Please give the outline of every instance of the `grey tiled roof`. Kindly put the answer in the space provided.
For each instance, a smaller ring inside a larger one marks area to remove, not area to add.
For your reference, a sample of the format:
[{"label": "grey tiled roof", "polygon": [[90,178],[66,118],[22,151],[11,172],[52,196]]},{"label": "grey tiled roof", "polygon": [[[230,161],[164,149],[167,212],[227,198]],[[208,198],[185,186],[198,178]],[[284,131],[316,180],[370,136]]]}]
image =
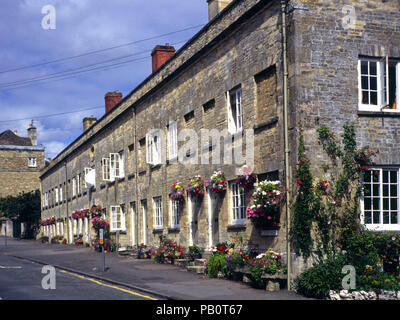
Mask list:
[{"label": "grey tiled roof", "polygon": [[12,132],[11,130],[6,130],[0,134],[0,145],[4,145],[23,146],[33,146],[29,137],[20,137]]}]

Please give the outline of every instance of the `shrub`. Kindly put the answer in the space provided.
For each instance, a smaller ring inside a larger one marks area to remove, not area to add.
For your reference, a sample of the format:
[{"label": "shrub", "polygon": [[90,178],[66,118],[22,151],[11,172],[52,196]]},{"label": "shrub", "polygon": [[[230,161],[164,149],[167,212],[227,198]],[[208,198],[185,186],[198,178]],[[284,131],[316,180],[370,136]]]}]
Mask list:
[{"label": "shrub", "polygon": [[207,262],[207,273],[210,278],[214,278],[218,277],[218,273],[220,272],[222,273],[224,277],[229,278],[231,274],[227,266],[226,267],[225,255],[224,253],[216,252],[210,256],[208,261]]},{"label": "shrub", "polygon": [[202,256],[203,249],[200,247],[194,244],[193,246],[189,246],[188,250],[188,254],[187,255],[188,259],[192,260],[193,261],[195,259],[200,259]]},{"label": "shrub", "polygon": [[324,298],[328,296],[330,290],[338,291],[342,289],[342,280],[344,276],[342,273],[342,267],[348,264],[348,262],[345,256],[340,256],[328,259],[321,264],[317,264],[301,273],[297,279],[296,284],[298,293],[308,297],[320,298]]}]

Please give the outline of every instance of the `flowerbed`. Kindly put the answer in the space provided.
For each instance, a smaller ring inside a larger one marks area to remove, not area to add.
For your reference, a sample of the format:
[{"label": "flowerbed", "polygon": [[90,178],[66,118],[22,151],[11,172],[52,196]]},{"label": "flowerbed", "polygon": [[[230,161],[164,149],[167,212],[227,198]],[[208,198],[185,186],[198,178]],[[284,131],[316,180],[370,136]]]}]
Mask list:
[{"label": "flowerbed", "polygon": [[172,241],[165,238],[161,238],[160,242],[160,246],[153,251],[152,254],[153,261],[156,263],[173,263],[175,259],[183,258],[184,254],[183,251],[183,247],[177,244]]},{"label": "flowerbed", "polygon": [[213,278],[222,276],[229,279],[235,278],[236,273],[243,274],[247,274],[255,286],[260,288],[265,285],[266,281],[263,277],[267,274],[271,275],[280,274],[285,274],[287,269],[282,260],[280,254],[270,249],[265,252],[258,255],[254,249],[244,248],[231,244],[221,243],[212,249],[213,252],[207,263],[207,273],[210,278]]}]

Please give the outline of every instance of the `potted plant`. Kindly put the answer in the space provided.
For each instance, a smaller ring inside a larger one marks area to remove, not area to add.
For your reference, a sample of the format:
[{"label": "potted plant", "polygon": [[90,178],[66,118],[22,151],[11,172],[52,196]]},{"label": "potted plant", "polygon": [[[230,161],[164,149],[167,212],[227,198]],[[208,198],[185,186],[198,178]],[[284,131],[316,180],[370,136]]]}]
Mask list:
[{"label": "potted plant", "polygon": [[252,169],[246,166],[244,166],[238,170],[237,175],[236,183],[237,183],[242,187],[245,189],[252,189],[257,180],[257,179],[256,175],[252,173],[253,171]]},{"label": "potted plant", "polygon": [[268,181],[266,180],[261,182],[257,185],[255,190],[251,196],[251,199],[253,204],[246,209],[247,216],[252,222],[255,226],[264,229],[274,229],[279,228],[280,216],[280,207],[282,199],[282,192],[279,181]]},{"label": "potted plant", "polygon": [[192,197],[194,197],[198,198],[204,196],[204,182],[199,174],[191,179],[187,187],[187,190]]},{"label": "potted plant", "polygon": [[173,184],[172,191],[170,195],[170,198],[175,201],[183,201],[184,199],[184,188],[181,182],[176,182],[178,183]]},{"label": "potted plant", "polygon": [[215,171],[208,181],[206,181],[206,185],[210,191],[214,192],[215,193],[221,193],[227,190],[227,181],[222,171],[218,170],[220,171]]}]

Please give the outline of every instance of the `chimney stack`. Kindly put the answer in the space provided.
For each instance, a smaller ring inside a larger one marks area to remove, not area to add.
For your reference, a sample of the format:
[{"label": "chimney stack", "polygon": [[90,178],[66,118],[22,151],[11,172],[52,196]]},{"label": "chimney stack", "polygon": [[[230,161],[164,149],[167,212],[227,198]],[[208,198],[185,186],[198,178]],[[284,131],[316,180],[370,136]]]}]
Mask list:
[{"label": "chimney stack", "polygon": [[208,4],[208,11],[209,21],[213,20],[224,8],[232,2],[232,0],[207,0]]},{"label": "chimney stack", "polygon": [[163,46],[161,45],[156,46],[152,51],[151,56],[152,54],[152,71],[153,73],[158,69],[168,60],[173,56],[175,52],[175,48],[167,43],[167,44]]},{"label": "chimney stack", "polygon": [[30,124],[28,130],[27,128],[29,138],[30,138],[32,145],[33,146],[37,146],[37,132],[36,127],[33,126],[33,120]]},{"label": "chimney stack", "polygon": [[94,116],[89,116],[91,117],[85,117],[83,120],[83,130],[85,131],[93,125],[97,120]]},{"label": "chimney stack", "polygon": [[107,113],[117,104],[122,100],[122,93],[119,92],[119,91],[116,91],[112,92],[108,92],[105,96],[105,112]]}]

